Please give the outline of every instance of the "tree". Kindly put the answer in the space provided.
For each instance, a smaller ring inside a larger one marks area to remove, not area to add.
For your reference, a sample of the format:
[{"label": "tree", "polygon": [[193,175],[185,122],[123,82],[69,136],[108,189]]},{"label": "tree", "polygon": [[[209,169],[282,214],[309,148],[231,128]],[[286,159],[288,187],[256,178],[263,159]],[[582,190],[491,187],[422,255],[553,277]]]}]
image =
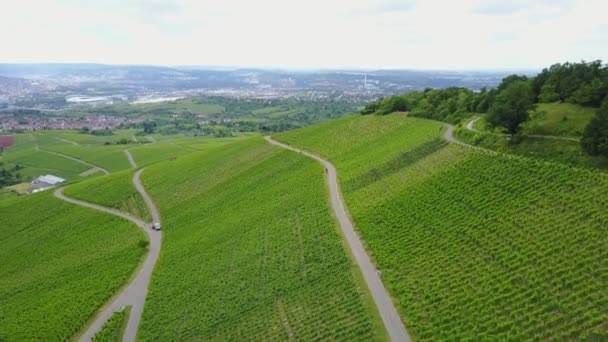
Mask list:
[{"label": "tree", "polygon": [[506,128],[509,134],[513,135],[517,133],[524,122],[528,120],[529,116],[528,111],[534,108],[533,93],[532,89],[528,81],[517,80],[509,83],[497,96],[488,113],[487,122],[492,127],[502,127]]},{"label": "tree", "polygon": [[605,97],[602,107],[597,112],[594,118],[589,123],[584,130],[582,139],[581,140],[581,145],[584,151],[590,155],[595,156],[603,156],[608,157],[608,96]]},{"label": "tree", "polygon": [[155,128],[156,126],[156,122],[152,121],[144,121],[143,123],[144,131],[145,133],[150,134],[154,133]]}]

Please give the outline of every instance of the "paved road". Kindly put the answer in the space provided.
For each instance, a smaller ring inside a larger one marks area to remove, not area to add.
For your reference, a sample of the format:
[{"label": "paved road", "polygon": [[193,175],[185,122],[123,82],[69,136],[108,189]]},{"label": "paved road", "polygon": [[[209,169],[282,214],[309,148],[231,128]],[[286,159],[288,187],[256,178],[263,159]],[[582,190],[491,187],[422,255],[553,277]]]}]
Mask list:
[{"label": "paved road", "polygon": [[[150,229],[150,224],[145,223],[144,221],[129,214],[110,208],[66,197],[63,193],[63,187],[55,191],[55,196],[65,201],[78,205],[90,208],[126,219],[134,223],[141,228],[148,234],[150,243],[148,247],[148,254],[144,262],[137,275],[125,289],[119,294],[111,299],[111,302],[104,307],[102,312],[98,314],[94,321],[79,339],[80,342],[90,342],[94,336],[104,325],[110,318],[114,312],[119,311],[126,306],[131,306],[131,313],[124,333],[123,340],[127,342],[135,341],[138,328],[141,318],[146,298],[151,275],[155,264],[158,258],[161,246],[161,232]],[[152,200],[146,192],[140,180],[143,169],[136,171],[133,177],[133,182],[136,188],[140,193],[147,205],[154,222],[160,222],[160,216],[158,211]]]},{"label": "paved road", "polygon": [[129,151],[125,149],[126,150],[123,150],[127,157],[131,166],[134,168],[137,168],[137,164]]},{"label": "paved road", "polygon": [[386,328],[392,341],[410,341],[409,336],[392,302],[390,297],[379,276],[378,271],[371,261],[353,227],[353,225],[346,211],[339,188],[336,169],[330,162],[318,156],[282,143],[276,141],[267,135],[265,138],[271,144],[305,155],[318,161],[327,169],[327,180],[330,193],[332,207],[351,250],[351,252],[361,271]]},{"label": "paved road", "polygon": [[[546,139],[564,140],[569,141],[579,142],[580,140],[579,138],[559,136],[547,135],[527,134],[523,135],[526,137]],[[475,132],[482,132],[476,129],[475,129],[473,125],[477,121],[481,119],[482,118],[475,118],[467,123],[465,126],[468,130]],[[503,136],[508,136],[509,134],[496,133],[484,132],[485,133]]]},{"label": "paved road", "polygon": [[77,162],[91,167],[96,169],[102,172],[107,175],[109,174],[109,171],[99,166],[89,163],[77,158],[72,157],[68,155],[61,153],[42,149],[41,150],[37,144],[35,149],[43,152],[52,154],[60,156]]}]

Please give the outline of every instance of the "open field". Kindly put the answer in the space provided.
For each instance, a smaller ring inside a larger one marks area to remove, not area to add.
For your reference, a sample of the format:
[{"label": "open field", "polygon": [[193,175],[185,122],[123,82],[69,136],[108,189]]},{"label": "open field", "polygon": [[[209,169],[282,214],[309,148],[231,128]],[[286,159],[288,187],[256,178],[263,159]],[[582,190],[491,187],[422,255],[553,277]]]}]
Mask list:
[{"label": "open field", "polygon": [[112,145],[108,146],[94,145],[78,145],[63,144],[40,147],[47,150],[67,155],[77,159],[80,159],[89,163],[102,167],[110,172],[117,172],[131,168],[124,154],[123,150],[129,146],[127,145]]},{"label": "open field", "polygon": [[419,340],[486,339],[494,340],[561,339],[580,339],[608,335],[608,316],[604,310],[608,305],[608,242],[605,229],[608,225],[607,198],[604,194],[608,184],[608,175],[594,171],[573,168],[515,156],[487,154],[448,144],[441,140],[441,123],[412,119],[393,114],[388,116],[347,117],[327,123],[277,135],[276,139],[316,152],[330,159],[338,169],[342,191],[353,219],[380,269],[384,282],[398,304],[409,332]]},{"label": "open field", "polygon": [[322,168],[314,162],[296,154],[272,147],[258,137],[215,149],[152,165],[143,175],[145,186],[157,201],[165,227],[163,249],[152,282],[139,335],[142,339],[263,340],[286,339],[307,340],[322,339],[357,340],[384,339],[383,328],[353,271],[328,208]]},{"label": "open field", "polygon": [[30,196],[0,201],[0,240],[2,244],[0,251],[0,340],[14,341],[33,340],[66,340],[74,337],[88,320],[93,317],[102,304],[116,292],[127,280],[145,252],[139,243],[146,238],[143,233],[129,223],[111,216],[62,202],[54,198],[51,191]]}]

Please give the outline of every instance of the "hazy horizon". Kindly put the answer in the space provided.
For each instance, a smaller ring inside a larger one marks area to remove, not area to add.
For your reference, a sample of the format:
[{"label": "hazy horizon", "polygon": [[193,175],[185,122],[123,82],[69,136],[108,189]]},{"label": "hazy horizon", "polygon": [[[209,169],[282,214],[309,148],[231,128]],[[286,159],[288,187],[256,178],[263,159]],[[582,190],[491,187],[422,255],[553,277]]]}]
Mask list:
[{"label": "hazy horizon", "polygon": [[306,1],[263,0],[253,3],[242,0],[210,1],[180,0],[84,1],[64,0],[42,3],[32,0],[24,0],[3,5],[5,16],[0,23],[0,38],[5,44],[0,63],[144,65],[305,70],[345,69],[352,70],[396,70],[472,71],[539,70],[557,62],[605,59],[608,54],[608,26],[604,19],[608,4],[597,0],[544,0],[536,1],[460,0],[448,2],[437,0]]}]

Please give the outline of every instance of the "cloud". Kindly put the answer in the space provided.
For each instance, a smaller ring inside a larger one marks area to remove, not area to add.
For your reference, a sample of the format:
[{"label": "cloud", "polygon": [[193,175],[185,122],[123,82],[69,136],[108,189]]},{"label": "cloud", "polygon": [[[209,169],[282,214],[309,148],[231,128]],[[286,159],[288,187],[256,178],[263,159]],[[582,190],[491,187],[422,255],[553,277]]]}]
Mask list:
[{"label": "cloud", "polygon": [[173,0],[58,0],[54,1],[20,0],[11,3],[0,23],[0,40],[3,44],[0,62],[95,62],[125,64],[184,64],[327,68],[337,67],[467,69],[476,68],[519,68],[540,67],[568,60],[592,60],[608,56],[608,37],[605,26],[606,0],[550,0],[496,2],[485,0],[297,0]]},{"label": "cloud", "polygon": [[474,12],[485,15],[510,15],[524,13],[532,14],[541,10],[549,10],[553,12],[560,12],[565,11],[574,6],[575,2],[574,0],[537,0],[533,1],[521,0],[482,0],[475,9]]}]

